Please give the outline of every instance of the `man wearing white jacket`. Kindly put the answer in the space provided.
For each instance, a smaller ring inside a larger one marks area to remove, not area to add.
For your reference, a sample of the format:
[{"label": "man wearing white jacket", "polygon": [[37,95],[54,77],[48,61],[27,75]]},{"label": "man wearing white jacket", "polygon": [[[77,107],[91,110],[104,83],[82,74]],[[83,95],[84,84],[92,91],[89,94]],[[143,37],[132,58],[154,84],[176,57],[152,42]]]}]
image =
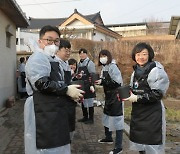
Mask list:
[{"label": "man wearing white jacket", "polygon": [[29,58],[25,68],[27,80],[27,91],[29,96],[26,101],[24,109],[25,135],[25,153],[28,154],[66,154],[70,154],[70,139],[68,118],[67,111],[67,99],[69,96],[74,100],[81,99],[83,91],[78,89],[78,85],[65,85],[63,80],[62,73],[59,67],[59,63],[52,58],[57,50],[60,42],[60,33],[58,28],[47,25],[40,30],[39,43],[35,48],[33,55]]}]

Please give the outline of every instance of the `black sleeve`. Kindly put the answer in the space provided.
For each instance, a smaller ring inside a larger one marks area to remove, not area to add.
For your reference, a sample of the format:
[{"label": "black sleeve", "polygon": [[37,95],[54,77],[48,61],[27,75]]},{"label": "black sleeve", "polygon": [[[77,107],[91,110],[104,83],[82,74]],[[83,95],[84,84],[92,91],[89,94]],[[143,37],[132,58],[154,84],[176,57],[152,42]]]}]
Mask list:
[{"label": "black sleeve", "polygon": [[43,77],[39,79],[35,82],[35,86],[40,92],[48,94],[53,93],[57,95],[65,95],[67,91],[68,88],[67,85],[61,85],[58,83],[54,81],[51,81],[49,77]]},{"label": "black sleeve", "polygon": [[22,77],[26,77],[26,76],[25,72],[21,72],[20,74]]},{"label": "black sleeve", "polygon": [[156,89],[152,90],[150,93],[146,93],[142,95],[138,95],[138,102],[142,103],[147,102],[151,103],[152,102],[156,102],[161,100],[163,96],[162,92],[159,90],[154,90]]},{"label": "black sleeve", "polygon": [[102,79],[102,83],[101,84],[107,87],[112,88],[116,88],[120,86],[122,84],[119,84],[113,80],[106,80]]},{"label": "black sleeve", "polygon": [[72,76],[72,81],[77,81],[78,80],[75,75],[73,78]]}]

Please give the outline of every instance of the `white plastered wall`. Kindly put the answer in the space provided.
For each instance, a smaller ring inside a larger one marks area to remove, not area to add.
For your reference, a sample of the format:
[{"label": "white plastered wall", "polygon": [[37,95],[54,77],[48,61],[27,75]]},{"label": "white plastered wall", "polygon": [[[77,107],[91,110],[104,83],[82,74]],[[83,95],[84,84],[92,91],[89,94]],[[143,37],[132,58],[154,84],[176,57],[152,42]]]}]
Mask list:
[{"label": "white plastered wall", "polygon": [[[0,111],[5,105],[5,101],[11,96],[15,96],[16,92],[16,78],[15,74],[16,70],[16,28],[14,23],[1,11],[0,12],[0,22],[1,20],[0,29]],[[10,48],[6,47],[6,26],[9,25],[10,25],[12,30],[13,36],[11,36],[11,43]]]}]

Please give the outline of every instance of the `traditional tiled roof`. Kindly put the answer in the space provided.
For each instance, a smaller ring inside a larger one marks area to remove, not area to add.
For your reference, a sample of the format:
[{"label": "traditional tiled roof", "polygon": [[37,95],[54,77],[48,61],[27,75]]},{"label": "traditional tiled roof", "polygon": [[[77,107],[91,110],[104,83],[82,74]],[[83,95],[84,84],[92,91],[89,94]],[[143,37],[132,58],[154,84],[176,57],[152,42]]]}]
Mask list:
[{"label": "traditional tiled roof", "polygon": [[[75,11],[73,11],[77,13],[82,16],[93,24],[104,25],[103,21],[101,17],[100,12],[94,13],[96,14],[87,15],[83,15],[78,12],[76,12],[78,10]],[[100,22],[97,22],[97,19],[100,19]]]},{"label": "traditional tiled roof", "polygon": [[[29,29],[40,29],[45,25],[59,26],[60,25],[67,19],[70,17],[64,18],[36,18],[30,17],[30,24],[28,28]],[[93,24],[97,23],[96,22],[96,20],[99,16],[101,20],[102,20],[100,16],[100,12],[94,14],[88,15],[83,15],[78,12],[76,12],[77,10],[75,9],[75,12],[72,14],[77,13],[82,16]],[[104,24],[102,23],[104,22],[100,23],[98,24],[100,25]]]},{"label": "traditional tiled roof", "polygon": [[63,21],[67,18],[31,18],[30,16],[30,24],[28,28],[29,29],[41,29],[44,25],[48,25],[57,26],[62,23],[63,23]]}]

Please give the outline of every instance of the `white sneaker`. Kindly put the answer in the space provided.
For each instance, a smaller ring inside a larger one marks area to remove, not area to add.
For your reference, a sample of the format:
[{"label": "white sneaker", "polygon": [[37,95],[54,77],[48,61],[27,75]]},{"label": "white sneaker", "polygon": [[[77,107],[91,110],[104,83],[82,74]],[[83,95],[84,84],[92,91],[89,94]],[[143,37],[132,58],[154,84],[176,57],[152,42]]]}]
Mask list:
[{"label": "white sneaker", "polygon": [[111,150],[109,154],[120,154],[124,151],[122,149],[116,148],[112,150],[112,152]]},{"label": "white sneaker", "polygon": [[100,139],[99,138],[98,143],[102,143],[113,144],[113,140],[111,140],[104,138],[106,139]]}]

